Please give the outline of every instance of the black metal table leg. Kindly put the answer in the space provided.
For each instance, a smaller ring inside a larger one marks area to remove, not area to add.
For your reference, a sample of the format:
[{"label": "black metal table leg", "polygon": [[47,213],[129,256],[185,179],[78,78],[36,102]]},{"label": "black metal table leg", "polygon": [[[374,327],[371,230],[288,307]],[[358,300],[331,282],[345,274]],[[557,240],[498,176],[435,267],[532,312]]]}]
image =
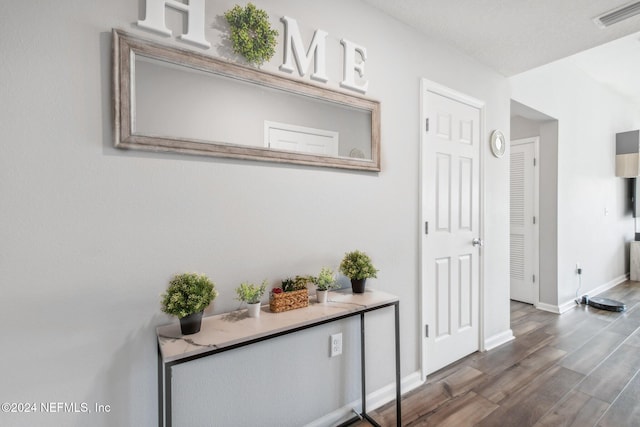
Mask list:
[{"label": "black metal table leg", "polygon": [[158,343],[157,349],[158,351],[157,367],[158,371],[157,373],[158,377],[158,415],[159,427],[163,427],[164,421],[164,414],[163,407],[164,403],[163,399],[164,397],[163,390],[164,392],[163,371],[163,363],[159,341]]},{"label": "black metal table leg", "polygon": [[172,396],[172,386],[171,382],[172,370],[172,366],[166,363],[164,373],[165,395],[165,420],[164,427],[171,427],[172,423],[172,406],[171,402]]},{"label": "black metal table leg", "polygon": [[399,311],[399,301],[394,305],[395,315],[395,348],[396,370],[396,421],[397,419],[396,425],[399,427],[401,426],[401,373],[400,350],[400,342]]},{"label": "black metal table leg", "polygon": [[364,312],[360,314],[361,350],[361,391],[362,407],[361,414],[365,417],[367,413],[366,408],[366,380],[365,357],[365,323]]}]

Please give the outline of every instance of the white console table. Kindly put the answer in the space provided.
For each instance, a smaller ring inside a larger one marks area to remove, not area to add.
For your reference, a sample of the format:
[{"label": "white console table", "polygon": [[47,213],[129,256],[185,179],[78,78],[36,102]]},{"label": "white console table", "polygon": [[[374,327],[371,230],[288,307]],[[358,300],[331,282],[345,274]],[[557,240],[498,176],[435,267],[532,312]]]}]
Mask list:
[{"label": "white console table", "polygon": [[[396,393],[396,414],[397,426],[401,426],[400,346],[399,337],[399,300],[397,296],[374,290],[368,290],[362,294],[353,294],[350,289],[329,293],[329,302],[325,304],[310,303],[309,307],[278,313],[271,313],[267,305],[262,307],[260,318],[248,318],[245,310],[222,314],[203,318],[201,331],[196,334],[182,336],[178,322],[157,328],[158,352],[158,381],[159,423],[160,427],[170,427],[172,422],[171,406],[172,392],[171,378],[173,366],[295,332],[354,316],[360,316],[361,334],[361,379],[362,417],[375,426],[380,425],[368,415],[366,409],[365,354],[365,313],[387,307],[394,307],[395,321],[395,371]],[[359,419],[354,418],[343,425]]]}]

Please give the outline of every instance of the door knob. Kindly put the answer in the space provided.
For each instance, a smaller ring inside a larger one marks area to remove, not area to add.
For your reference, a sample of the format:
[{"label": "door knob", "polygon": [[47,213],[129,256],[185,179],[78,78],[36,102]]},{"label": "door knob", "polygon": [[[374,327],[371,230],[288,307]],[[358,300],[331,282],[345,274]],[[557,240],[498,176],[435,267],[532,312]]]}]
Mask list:
[{"label": "door knob", "polygon": [[472,241],[473,246],[478,247],[482,247],[484,244],[483,240],[479,238],[474,238]]}]

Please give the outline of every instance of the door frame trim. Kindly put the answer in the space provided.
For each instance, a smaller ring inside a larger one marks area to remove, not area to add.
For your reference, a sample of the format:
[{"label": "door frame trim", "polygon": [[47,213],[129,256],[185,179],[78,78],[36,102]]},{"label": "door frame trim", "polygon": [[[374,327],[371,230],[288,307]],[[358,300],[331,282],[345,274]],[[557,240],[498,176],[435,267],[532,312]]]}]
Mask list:
[{"label": "door frame trim", "polygon": [[[428,91],[451,99],[458,102],[477,108],[480,114],[479,133],[479,238],[484,240],[485,196],[484,164],[485,148],[485,117],[486,102],[422,77],[420,81],[419,111],[420,115],[419,129],[420,141],[418,161],[419,177],[418,189],[419,209],[419,219],[418,230],[420,237],[418,241],[418,247],[419,264],[418,268],[420,309],[418,332],[418,338],[420,345],[420,369],[422,382],[427,379],[426,368],[426,351],[425,328],[427,324],[425,285],[426,279],[425,266],[423,262],[424,247],[424,231],[425,217],[423,183],[425,172],[423,167],[425,152],[423,148],[425,144],[426,122],[425,96]],[[479,278],[478,301],[478,347],[479,351],[485,351],[484,339],[485,335],[484,328],[484,262],[483,249],[479,247]]]},{"label": "door frame trim", "polygon": [[533,242],[534,246],[533,255],[533,272],[536,278],[533,285],[533,307],[538,308],[540,304],[540,288],[539,243],[539,223],[540,219],[539,204],[539,173],[540,167],[539,163],[540,159],[539,150],[540,137],[538,136],[511,140],[510,146],[521,145],[529,143],[533,143],[534,151],[534,157],[536,160],[536,165],[534,168],[533,213],[537,220],[533,232]]}]

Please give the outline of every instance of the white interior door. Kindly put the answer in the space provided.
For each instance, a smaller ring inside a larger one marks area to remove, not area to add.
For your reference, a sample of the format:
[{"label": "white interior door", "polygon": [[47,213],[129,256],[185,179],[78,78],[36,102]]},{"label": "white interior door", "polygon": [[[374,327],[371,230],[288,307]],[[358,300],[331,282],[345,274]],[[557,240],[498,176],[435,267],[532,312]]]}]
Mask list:
[{"label": "white interior door", "polygon": [[471,353],[480,349],[479,300],[481,234],[480,229],[480,156],[482,103],[441,88],[436,88],[423,82],[422,105],[424,124],[422,142],[421,186],[422,190],[422,216],[425,226],[422,242],[422,265],[423,315],[428,333],[424,343],[423,361],[424,373],[429,374]]},{"label": "white interior door", "polygon": [[536,158],[538,137],[511,141],[510,173],[510,299],[536,305],[539,301],[537,279],[537,256],[538,252],[537,223],[537,189]]}]

